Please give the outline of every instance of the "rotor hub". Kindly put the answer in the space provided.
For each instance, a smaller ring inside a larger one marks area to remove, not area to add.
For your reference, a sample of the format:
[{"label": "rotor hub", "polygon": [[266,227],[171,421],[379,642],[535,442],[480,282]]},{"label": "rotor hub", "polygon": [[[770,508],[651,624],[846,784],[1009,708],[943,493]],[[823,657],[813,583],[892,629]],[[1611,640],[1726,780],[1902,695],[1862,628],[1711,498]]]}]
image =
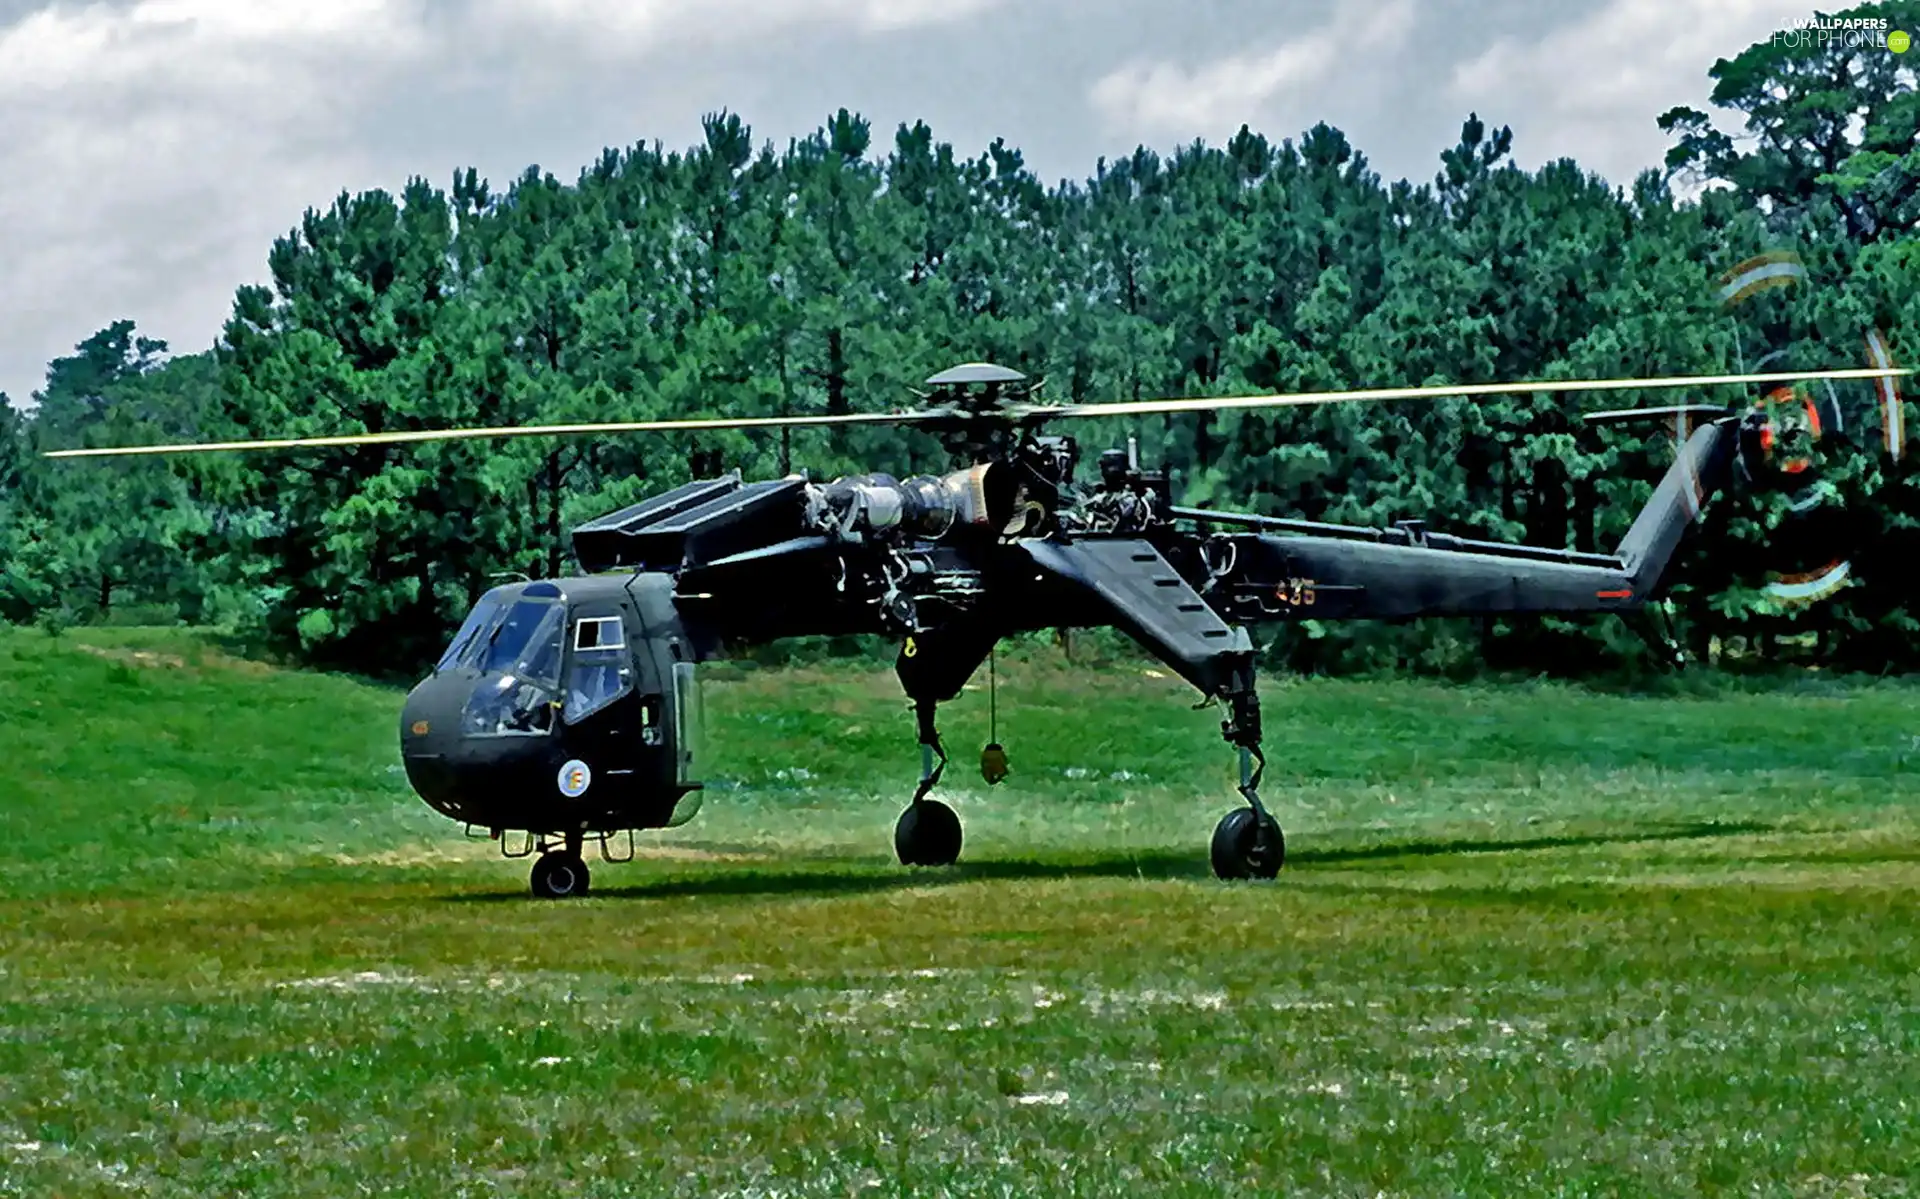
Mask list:
[{"label": "rotor hub", "polygon": [[925,379],[925,385],[933,389],[931,398],[943,402],[950,410],[970,416],[1010,415],[1007,410],[1011,405],[1025,401],[1034,388],[1022,372],[987,362],[973,362],[951,367]]}]

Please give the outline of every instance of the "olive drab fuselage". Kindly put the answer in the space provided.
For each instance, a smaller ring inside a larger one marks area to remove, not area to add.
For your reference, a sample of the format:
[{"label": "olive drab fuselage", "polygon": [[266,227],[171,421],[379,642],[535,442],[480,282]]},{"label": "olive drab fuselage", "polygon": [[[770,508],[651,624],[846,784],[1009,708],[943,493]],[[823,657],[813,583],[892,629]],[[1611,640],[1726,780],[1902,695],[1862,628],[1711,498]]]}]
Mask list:
[{"label": "olive drab fuselage", "polygon": [[[1695,430],[1614,555],[1460,540],[1411,522],[1380,530],[1173,508],[1166,479],[1104,458],[1101,482],[1084,488],[1072,478],[1077,451],[1067,437],[1014,440],[996,459],[942,476],[743,481],[738,475],[692,482],[576,528],[572,539],[582,576],[502,585],[481,597],[436,670],[407,697],[399,730],[409,781],[435,810],[480,829],[582,839],[685,821],[700,799],[698,664],[742,645],[801,635],[882,633],[902,645],[896,671],[919,713],[924,765],[918,806],[946,758],[932,719],[936,705],[954,698],[1001,637],[1038,628],[1108,626],[1125,631],[1226,712],[1222,735],[1257,762],[1260,727],[1248,625],[1277,621],[1533,612],[1628,611],[1644,606],[1705,496],[1727,482],[1740,424],[1729,417]],[[1257,764],[1242,787],[1256,807]]]}]

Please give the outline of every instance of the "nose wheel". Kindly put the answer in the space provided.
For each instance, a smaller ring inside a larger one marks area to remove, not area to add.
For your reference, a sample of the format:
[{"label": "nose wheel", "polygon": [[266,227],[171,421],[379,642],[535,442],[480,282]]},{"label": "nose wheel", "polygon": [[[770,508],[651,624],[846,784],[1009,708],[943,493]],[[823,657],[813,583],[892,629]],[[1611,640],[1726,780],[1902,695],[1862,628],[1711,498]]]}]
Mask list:
[{"label": "nose wheel", "polygon": [[552,899],[585,896],[589,891],[590,873],[578,846],[571,837],[566,848],[551,850],[543,854],[536,860],[531,873],[531,890],[535,897]]}]

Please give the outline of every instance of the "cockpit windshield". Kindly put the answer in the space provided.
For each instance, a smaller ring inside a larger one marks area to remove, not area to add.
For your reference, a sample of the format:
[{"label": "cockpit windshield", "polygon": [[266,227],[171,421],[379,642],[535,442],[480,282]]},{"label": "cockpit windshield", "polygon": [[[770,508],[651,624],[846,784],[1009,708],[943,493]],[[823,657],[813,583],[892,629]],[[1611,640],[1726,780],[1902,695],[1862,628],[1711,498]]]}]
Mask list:
[{"label": "cockpit windshield", "polygon": [[486,737],[548,734],[553,730],[555,711],[562,706],[555,693],[560,683],[566,608],[555,599],[524,596],[510,605],[503,605],[490,625],[484,625],[455,658],[455,665],[479,669],[480,677],[462,714],[462,730],[465,735]]},{"label": "cockpit windshield", "polygon": [[471,651],[476,639],[492,631],[504,607],[501,601],[489,594],[481,598],[461,625],[435,668],[436,673],[453,668]]},{"label": "cockpit windshield", "polygon": [[510,671],[523,679],[557,688],[560,678],[565,610],[560,604],[550,601],[522,599],[509,609],[496,633],[491,635],[479,663],[483,672]]},{"label": "cockpit windshield", "polygon": [[470,668],[486,674],[513,673],[526,680],[558,685],[565,610],[555,598],[521,597],[510,604],[484,596],[460,629],[435,669]]}]

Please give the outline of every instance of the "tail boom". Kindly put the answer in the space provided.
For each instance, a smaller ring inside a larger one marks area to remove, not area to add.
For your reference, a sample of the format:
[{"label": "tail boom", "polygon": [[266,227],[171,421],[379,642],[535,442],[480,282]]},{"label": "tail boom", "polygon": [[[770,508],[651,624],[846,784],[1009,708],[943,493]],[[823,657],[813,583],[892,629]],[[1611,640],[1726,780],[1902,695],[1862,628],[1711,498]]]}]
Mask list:
[{"label": "tail boom", "polygon": [[1613,555],[1471,540],[1427,532],[1415,521],[1388,530],[1181,509],[1174,516],[1275,530],[1214,539],[1226,569],[1213,569],[1205,594],[1233,621],[1308,619],[1397,619],[1534,612],[1632,611],[1643,606],[1658,588],[1680,541],[1711,495],[1728,485],[1737,443],[1737,422],[1721,418],[1697,430],[1688,439]]}]

